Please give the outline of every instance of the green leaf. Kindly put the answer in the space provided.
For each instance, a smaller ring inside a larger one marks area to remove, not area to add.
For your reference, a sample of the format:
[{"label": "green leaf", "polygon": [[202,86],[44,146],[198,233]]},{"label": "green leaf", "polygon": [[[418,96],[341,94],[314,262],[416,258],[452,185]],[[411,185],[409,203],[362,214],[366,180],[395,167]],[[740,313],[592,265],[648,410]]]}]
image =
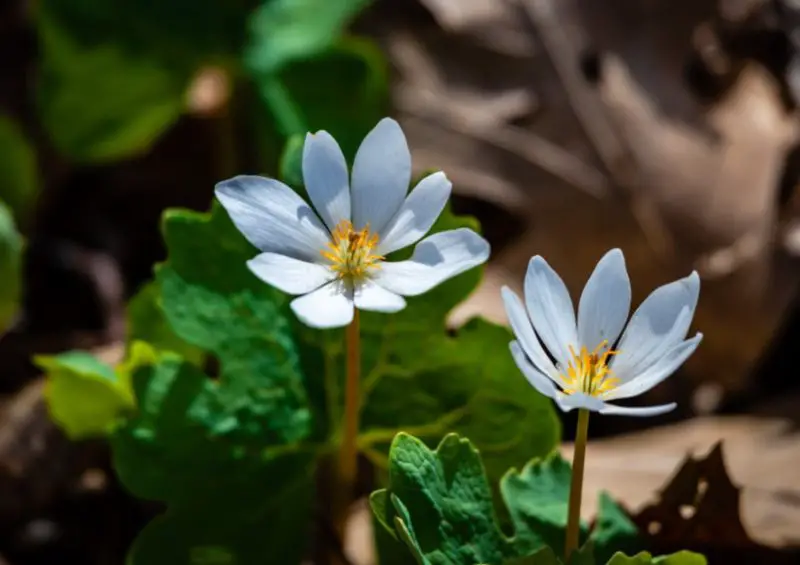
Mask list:
[{"label": "green leaf", "polygon": [[[284,134],[305,132],[305,123],[315,127],[315,115],[335,113],[339,104],[359,103],[362,85],[342,81],[353,77],[353,63],[341,64],[337,60],[309,61],[313,71],[323,70],[319,77],[308,76],[308,67],[293,72],[286,64],[313,58],[334,44],[349,21],[366,5],[368,0],[240,0],[232,2],[139,2],[135,0],[121,0],[112,4],[95,0],[68,3],[46,0],[37,5],[42,59],[38,98],[41,119],[57,148],[74,160],[93,162],[124,158],[144,151],[182,114],[188,82],[205,65],[222,66],[238,77],[242,69],[256,81]],[[289,92],[277,73],[305,74],[300,90]],[[309,94],[317,100],[327,89],[336,94],[325,102],[323,111],[307,107],[303,99]]]},{"label": "green leaf", "polygon": [[609,560],[607,565],[706,565],[707,561],[703,555],[687,551],[681,551],[667,556],[652,557],[650,553],[646,552],[639,553],[632,557],[627,556],[622,553],[617,553]]},{"label": "green leaf", "polygon": [[88,2],[85,10],[69,10],[66,3],[50,0],[38,5],[38,28],[42,57],[37,98],[39,114],[44,126],[57,149],[72,159],[82,162],[102,162],[131,156],[143,152],[178,119],[184,108],[184,96],[192,72],[190,68],[172,66],[141,44],[126,44],[124,36],[114,33],[119,28],[110,23],[125,22],[134,27],[148,24],[131,6],[128,14],[118,8],[117,3],[101,8],[103,2]]},{"label": "green leaf", "polygon": [[547,547],[543,547],[543,548],[528,556],[506,560],[502,565],[562,565],[562,562],[551,548]]},{"label": "green leaf", "polygon": [[[361,448],[379,465],[387,465],[386,451],[398,425],[424,431],[427,440],[434,441],[451,429],[471,430],[490,455],[487,459],[496,471],[525,461],[533,455],[550,453],[559,440],[559,424],[549,403],[530,388],[504,353],[511,338],[508,329],[477,321],[454,337],[445,330],[445,316],[478,284],[479,268],[451,280],[424,297],[410,300],[408,310],[395,316],[364,314],[363,353],[365,404]],[[194,425],[207,435],[251,433],[261,442],[281,445],[305,438],[310,418],[287,320],[287,297],[255,278],[245,264],[257,253],[237,231],[219,206],[213,207],[211,215],[172,210],[165,215],[164,228],[170,260],[156,271],[162,312],[178,339],[216,355],[223,370],[214,395],[194,387],[190,404]],[[343,375],[342,331],[314,332],[294,321],[295,336],[303,336],[302,359],[307,377],[306,390],[316,415],[314,437],[326,441],[328,450],[338,439],[342,401],[337,389]],[[131,455],[127,460],[135,471],[124,474],[126,484],[138,495],[168,501],[171,509],[180,503],[175,498],[183,487],[167,482],[167,477],[180,476],[183,471],[171,467],[166,454],[177,450],[158,444],[157,456]],[[211,465],[189,454],[203,449],[201,441],[191,442],[180,433],[191,469]],[[434,229],[449,229],[463,225],[477,227],[474,221],[456,218],[448,210]],[[149,473],[163,477],[137,486],[131,481]],[[152,413],[186,413],[188,409],[162,407]],[[185,362],[180,373],[199,374],[198,369]],[[202,490],[202,485],[188,487],[187,497]],[[164,390],[158,378],[148,388]],[[145,430],[131,436],[147,438],[153,434]],[[146,392],[136,394],[145,407]],[[268,480],[276,492],[285,489]]]},{"label": "green leaf", "polygon": [[287,137],[292,143],[285,149],[281,164],[281,175],[284,180],[295,187],[302,183],[301,165],[302,141],[307,131],[325,130],[335,137],[348,158],[352,158],[363,138],[387,112],[389,97],[387,68],[385,58],[377,47],[368,40],[350,38],[339,42],[334,46],[313,58],[294,61],[278,73],[266,74],[252,69],[251,73],[264,106],[268,109],[276,133]]},{"label": "green leaf", "polygon": [[567,561],[568,565],[594,565],[599,562],[595,560],[594,545],[590,539],[588,542],[571,553]]},{"label": "green leaf", "polygon": [[365,39],[347,38],[313,58],[296,61],[286,67],[279,75],[281,82],[301,112],[306,126],[302,132],[309,131],[326,130],[337,140],[347,158],[351,160],[364,137],[389,110],[389,92],[387,63],[379,48],[371,41]]},{"label": "green leaf", "polygon": [[245,63],[248,68],[262,75],[274,74],[290,61],[307,58],[322,51],[335,42],[341,32],[353,17],[368,4],[370,0],[272,0],[263,3],[252,15],[249,21],[250,41],[245,51]]},{"label": "green leaf", "polygon": [[196,364],[171,353],[161,353],[153,364],[138,368],[134,381],[140,414],[114,436],[113,449],[115,466],[125,486],[138,496],[167,503],[167,513],[147,526],[131,549],[131,565],[175,565],[203,562],[255,563],[270,555],[280,555],[284,561],[298,562],[304,550],[305,530],[314,493],[313,472],[322,447],[301,442],[310,432],[310,417],[297,355],[285,311],[285,296],[257,280],[245,265],[255,253],[218,205],[208,214],[172,210],[165,213],[163,225],[169,260],[156,269],[156,280],[133,311],[132,331],[139,338],[158,341],[160,347],[184,348],[217,358],[220,366],[219,380],[210,380]]},{"label": "green leaf", "polygon": [[592,532],[592,539],[594,543],[594,553],[599,563],[604,563],[617,552],[633,552],[641,549],[642,541],[639,536],[638,529],[626,513],[611,497],[607,492],[601,492],[599,499],[598,517]]},{"label": "green leaf", "polygon": [[86,352],[75,351],[53,356],[38,356],[34,358],[36,364],[46,372],[47,382],[44,395],[51,417],[65,432],[73,440],[107,435],[122,417],[134,408],[134,400],[129,380],[122,374],[115,373],[113,369]]},{"label": "green leaf", "polygon": [[16,227],[11,211],[0,201],[0,278],[3,282],[0,286],[0,332],[5,331],[17,316],[20,304],[22,280],[22,269],[23,239]]},{"label": "green leaf", "polygon": [[162,309],[175,335],[182,340],[215,355],[221,364],[221,380],[226,384],[217,391],[230,404],[232,423],[258,430],[262,441],[282,443],[299,440],[307,436],[310,428],[310,419],[299,361],[288,320],[283,309],[285,298],[281,293],[258,280],[247,268],[246,261],[257,253],[235,228],[221,207],[215,204],[211,215],[171,209],[165,213],[163,230],[169,254],[168,262],[157,268],[156,279],[160,288]]},{"label": "green leaf", "polygon": [[[569,463],[558,455],[554,455],[546,459],[537,459],[530,462],[518,473],[514,468],[504,475],[500,483],[500,491],[510,516],[512,524],[525,524],[530,531],[527,535],[533,537],[533,550],[545,545],[552,548],[558,555],[562,555],[567,521],[569,493],[571,478],[571,469]],[[585,524],[581,524],[582,536],[585,536],[587,529]],[[473,451],[478,458],[479,454]]]},{"label": "green leaf", "polygon": [[[425,565],[450,565],[482,563],[506,563],[523,559],[548,546],[558,555],[563,555],[571,474],[569,464],[556,453],[544,459],[533,459],[519,471],[511,469],[501,478],[499,489],[503,507],[510,519],[511,536],[502,531],[493,505],[492,490],[478,451],[470,441],[455,434],[447,435],[434,452],[413,436],[400,432],[393,442],[390,454],[389,487],[372,494],[370,501],[377,525],[376,538],[382,565],[398,565],[411,562],[398,553],[398,544],[389,538],[405,542],[418,563]],[[624,539],[621,534],[611,535],[609,531],[622,528],[621,510],[604,494],[597,526],[582,549],[571,556],[570,565],[591,565],[606,549],[597,545]],[[589,529],[581,523],[581,535],[585,540]]]},{"label": "green leaf", "polygon": [[420,564],[429,565],[490,563],[498,564],[530,555],[548,545],[558,554],[562,554],[569,481],[569,465],[557,455],[531,462],[520,472],[511,469],[503,478],[500,487],[503,502],[510,516],[513,536],[509,537],[500,530],[493,506],[492,491],[478,452],[469,441],[454,434],[447,435],[433,452],[419,440],[401,432],[394,441],[391,450],[388,489],[375,492],[371,498],[372,507],[378,521],[387,529],[396,530],[399,538],[404,540]]},{"label": "green leaf", "polygon": [[[388,449],[396,433],[403,430],[420,437],[434,445],[448,432],[454,431],[471,438],[484,455],[484,462],[492,482],[496,483],[509,467],[522,465],[532,457],[548,455],[560,441],[560,424],[549,400],[536,392],[519,372],[508,352],[508,344],[514,338],[507,328],[476,318],[452,334],[446,328],[446,318],[450,311],[473,291],[482,276],[482,269],[475,268],[444,283],[422,296],[408,299],[407,309],[393,315],[362,312],[362,414],[360,448],[379,469],[386,470]],[[298,334],[303,344],[302,359],[309,380],[309,392],[321,423],[328,421],[327,434],[340,423],[345,362],[342,347],[343,331],[313,331],[297,322]],[[464,226],[479,230],[476,220],[455,216],[446,208],[431,232],[436,232]],[[405,257],[411,250],[406,250],[391,259]]]},{"label": "green leaf", "polygon": [[17,219],[25,218],[30,211],[33,202],[38,195],[39,185],[36,157],[34,151],[15,122],[4,116],[0,116],[0,199],[6,203],[13,212]]},{"label": "green leaf", "polygon": [[161,303],[161,293],[158,284],[153,280],[144,285],[128,303],[128,330],[127,341],[129,345],[136,341],[146,341],[158,350],[175,352],[187,361],[202,367],[206,357],[202,349],[189,344],[177,336],[167,322]]},{"label": "green leaf", "polygon": [[388,104],[388,78],[385,59],[375,45],[365,40],[348,39],[342,42],[316,58],[292,63],[275,79],[258,80],[262,96],[273,114],[280,114],[287,104],[291,106],[288,113],[297,113],[281,127],[290,134],[285,144],[279,163],[280,178],[303,194],[302,159],[303,145],[306,131],[326,130],[335,137],[345,153],[351,160],[364,137],[386,113]]},{"label": "green leaf", "polygon": [[[132,565],[185,565],[210,561],[225,563],[256,563],[271,555],[281,556],[283,562],[298,563],[304,550],[305,532],[314,491],[313,472],[317,454],[313,446],[289,445],[269,445],[259,426],[253,425],[247,412],[264,408],[263,399],[237,398],[225,392],[231,383],[211,381],[195,366],[172,354],[161,354],[154,364],[140,367],[133,376],[139,414],[116,432],[112,439],[114,465],[124,485],[138,497],[166,502],[167,511],[147,526],[134,543],[128,561]],[[248,380],[255,381],[260,377],[253,374]]]}]

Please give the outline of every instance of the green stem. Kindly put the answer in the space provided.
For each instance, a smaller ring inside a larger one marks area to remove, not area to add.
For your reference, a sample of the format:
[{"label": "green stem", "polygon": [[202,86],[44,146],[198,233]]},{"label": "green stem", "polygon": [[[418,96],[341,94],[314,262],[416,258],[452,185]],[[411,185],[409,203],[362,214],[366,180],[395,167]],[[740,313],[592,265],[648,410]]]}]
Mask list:
[{"label": "green stem", "polygon": [[577,429],[575,438],[568,512],[568,517],[565,546],[565,561],[569,560],[571,553],[578,548],[580,528],[580,515],[586,448],[588,436],[589,411],[585,409],[580,409],[578,415]]},{"label": "green stem", "polygon": [[304,134],[308,131],[303,114],[282,82],[274,75],[259,81],[259,92],[274,118],[280,133],[287,138],[296,134]]},{"label": "green stem", "polygon": [[348,508],[354,496],[357,470],[358,447],[357,443],[359,426],[361,391],[360,393],[360,341],[359,312],[356,308],[354,317],[346,332],[347,358],[347,370],[345,392],[345,404],[343,434],[339,455],[338,484],[337,493],[338,503],[335,508],[334,522],[341,532]]}]

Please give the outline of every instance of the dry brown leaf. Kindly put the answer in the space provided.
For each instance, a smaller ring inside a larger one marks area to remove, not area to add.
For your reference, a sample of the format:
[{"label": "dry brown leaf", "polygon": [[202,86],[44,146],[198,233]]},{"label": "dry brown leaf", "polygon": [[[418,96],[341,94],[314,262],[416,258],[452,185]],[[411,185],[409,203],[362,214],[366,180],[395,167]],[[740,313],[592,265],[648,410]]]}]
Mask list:
[{"label": "dry brown leaf", "polygon": [[660,493],[658,501],[642,509],[634,519],[641,529],[664,542],[682,542],[715,543],[724,538],[726,545],[747,547],[758,545],[751,540],[742,523],[740,515],[740,501],[741,489],[733,484],[725,467],[721,442],[717,442],[705,458],[688,457]]},{"label": "dry brown leaf", "polygon": [[685,548],[703,553],[711,564],[735,561],[745,563],[768,563],[772,565],[797,562],[797,551],[791,549],[779,550],[753,541],[742,523],[740,511],[741,488],[733,484],[726,469],[721,441],[718,441],[705,457],[687,457],[677,471],[658,495],[658,500],[644,508],[631,518],[646,536],[645,545],[657,553],[663,553]]}]

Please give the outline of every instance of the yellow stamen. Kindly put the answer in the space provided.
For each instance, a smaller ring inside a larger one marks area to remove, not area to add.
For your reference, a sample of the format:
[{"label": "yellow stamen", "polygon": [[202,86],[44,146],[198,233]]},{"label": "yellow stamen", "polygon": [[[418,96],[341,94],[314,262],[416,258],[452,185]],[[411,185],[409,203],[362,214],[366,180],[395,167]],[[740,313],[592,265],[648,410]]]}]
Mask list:
[{"label": "yellow stamen", "polygon": [[373,252],[377,246],[379,241],[378,235],[370,232],[369,225],[357,232],[350,221],[342,220],[332,232],[332,239],[321,252],[322,256],[330,262],[330,268],[337,274],[340,279],[346,279],[352,282],[362,280],[368,276],[370,270],[380,268],[380,262],[384,257]]},{"label": "yellow stamen", "polygon": [[561,378],[564,385],[563,389],[566,394],[583,393],[591,396],[600,397],[619,385],[619,381],[608,366],[610,355],[618,355],[619,351],[608,349],[608,341],[604,340],[590,353],[584,345],[577,354],[571,345],[569,346],[570,360]]}]

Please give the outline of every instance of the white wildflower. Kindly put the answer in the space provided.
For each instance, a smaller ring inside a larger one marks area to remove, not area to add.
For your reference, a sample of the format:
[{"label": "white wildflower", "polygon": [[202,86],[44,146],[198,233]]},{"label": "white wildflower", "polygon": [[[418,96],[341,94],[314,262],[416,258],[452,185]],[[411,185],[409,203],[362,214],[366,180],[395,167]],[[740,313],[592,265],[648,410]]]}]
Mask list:
[{"label": "white wildflower", "polygon": [[511,289],[503,288],[502,294],[507,314],[517,339],[509,344],[514,360],[529,382],[541,393],[555,400],[563,411],[579,408],[606,414],[649,416],[665,413],[675,408],[675,403],[649,407],[622,407],[608,402],[634,397],[648,391],[669,377],[694,351],[702,338],[702,333],[685,340],[698,300],[700,280],[695,271],[685,278],[658,288],[640,305],[627,324],[631,298],[631,288],[622,252],[615,248],[600,260],[583,291],[576,316],[567,288],[556,272],[539,256],[533,257],[529,264],[524,286],[526,308]]},{"label": "white wildflower", "polygon": [[[443,210],[451,191],[451,184],[442,171],[426,176],[407,196],[411,175],[411,158],[404,134],[396,121],[387,118],[380,121],[362,142],[354,161],[351,177],[339,144],[325,131],[306,136],[302,162],[304,184],[315,210],[288,186],[274,179],[255,176],[238,176],[217,184],[216,195],[239,230],[261,253],[247,263],[251,271],[265,282],[287,293],[300,296],[292,301],[291,307],[300,320],[313,327],[326,328],[348,325],[354,317],[354,308],[391,313],[405,308],[404,297],[422,294],[446,280],[486,261],[489,255],[489,244],[476,233],[465,228],[437,233],[422,240]],[[410,260],[387,262],[383,259],[389,254],[417,243]]]}]

